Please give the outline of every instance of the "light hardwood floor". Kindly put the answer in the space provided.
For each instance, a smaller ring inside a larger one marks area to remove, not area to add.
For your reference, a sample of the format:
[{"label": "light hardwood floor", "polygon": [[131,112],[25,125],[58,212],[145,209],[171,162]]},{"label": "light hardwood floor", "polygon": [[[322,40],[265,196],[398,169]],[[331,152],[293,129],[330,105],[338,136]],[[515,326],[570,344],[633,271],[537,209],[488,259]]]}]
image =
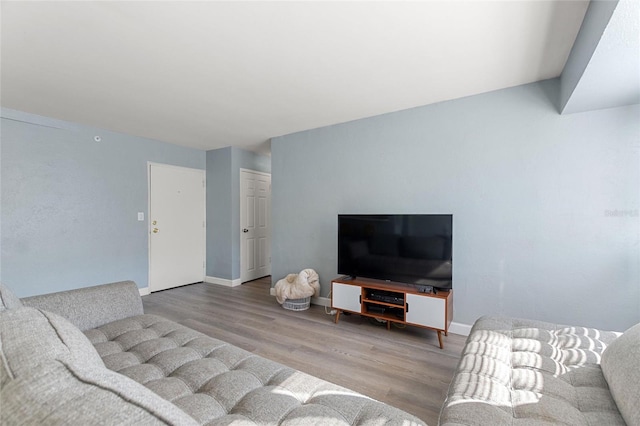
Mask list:
[{"label": "light hardwood floor", "polygon": [[307,311],[291,311],[283,309],[270,294],[270,276],[232,288],[202,283],[159,292],[143,297],[144,312],[160,315],[254,353],[356,391],[414,414],[430,425],[435,425],[451,379],[466,338],[450,333],[444,338],[444,349],[439,349],[436,332],[416,327],[392,328],[389,332],[386,327],[372,324],[369,319],[357,315],[341,316],[338,324],[334,324],[334,316],[326,315],[324,307],[313,305]]}]

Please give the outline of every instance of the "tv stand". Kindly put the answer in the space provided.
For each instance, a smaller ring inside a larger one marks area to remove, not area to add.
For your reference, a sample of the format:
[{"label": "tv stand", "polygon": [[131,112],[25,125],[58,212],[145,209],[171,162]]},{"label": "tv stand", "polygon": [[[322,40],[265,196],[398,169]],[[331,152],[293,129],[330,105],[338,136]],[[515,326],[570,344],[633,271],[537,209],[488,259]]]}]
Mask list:
[{"label": "tv stand", "polygon": [[342,277],[332,280],[331,307],[336,310],[335,321],[337,325],[341,313],[353,313],[386,321],[389,330],[391,322],[427,328],[437,331],[439,346],[443,348],[442,332],[446,336],[453,317],[453,290],[440,290],[436,293],[428,293],[420,292],[413,286],[376,280],[348,277]]}]

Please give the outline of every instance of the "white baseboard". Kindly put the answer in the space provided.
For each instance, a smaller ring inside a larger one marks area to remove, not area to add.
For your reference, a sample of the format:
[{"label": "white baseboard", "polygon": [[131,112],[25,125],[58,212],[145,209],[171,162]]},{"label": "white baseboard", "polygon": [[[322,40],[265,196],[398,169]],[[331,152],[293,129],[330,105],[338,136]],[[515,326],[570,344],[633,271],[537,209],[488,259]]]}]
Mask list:
[{"label": "white baseboard", "polygon": [[205,282],[207,283],[225,286],[229,287],[233,287],[241,285],[241,279],[236,279],[232,280],[215,277],[207,276],[205,278]]},{"label": "white baseboard", "polygon": [[467,336],[469,335],[472,327],[471,325],[464,324],[460,323],[452,322],[449,328],[449,332],[460,335]]},{"label": "white baseboard", "polygon": [[150,290],[149,287],[144,287],[142,288],[138,288],[140,296],[145,296],[150,294]]},{"label": "white baseboard", "polygon": [[313,304],[328,307],[332,306],[331,305],[331,299],[326,297],[312,297],[311,302]]}]

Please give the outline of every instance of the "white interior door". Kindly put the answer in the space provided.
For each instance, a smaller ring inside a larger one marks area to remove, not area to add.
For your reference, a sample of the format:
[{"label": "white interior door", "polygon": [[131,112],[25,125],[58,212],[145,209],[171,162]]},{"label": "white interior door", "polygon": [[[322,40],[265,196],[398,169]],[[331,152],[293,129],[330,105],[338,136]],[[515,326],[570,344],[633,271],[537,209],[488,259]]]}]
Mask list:
[{"label": "white interior door", "polygon": [[241,283],[266,276],[271,274],[270,237],[271,237],[270,222],[271,182],[271,175],[247,170],[241,170],[240,174],[241,250],[240,264],[241,274]]},{"label": "white interior door", "polygon": [[204,281],[205,273],[205,174],[203,170],[157,164],[149,164],[149,291],[157,291],[192,283]]}]

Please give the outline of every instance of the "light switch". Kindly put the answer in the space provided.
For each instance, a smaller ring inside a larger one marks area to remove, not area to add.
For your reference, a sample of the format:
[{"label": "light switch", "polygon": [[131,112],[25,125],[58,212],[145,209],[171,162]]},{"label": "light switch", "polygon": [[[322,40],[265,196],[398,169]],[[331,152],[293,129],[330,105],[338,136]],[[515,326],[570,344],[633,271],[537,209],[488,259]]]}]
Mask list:
[{"label": "light switch", "polygon": [[144,212],[138,212],[137,215],[138,217],[138,221],[144,221]]}]

